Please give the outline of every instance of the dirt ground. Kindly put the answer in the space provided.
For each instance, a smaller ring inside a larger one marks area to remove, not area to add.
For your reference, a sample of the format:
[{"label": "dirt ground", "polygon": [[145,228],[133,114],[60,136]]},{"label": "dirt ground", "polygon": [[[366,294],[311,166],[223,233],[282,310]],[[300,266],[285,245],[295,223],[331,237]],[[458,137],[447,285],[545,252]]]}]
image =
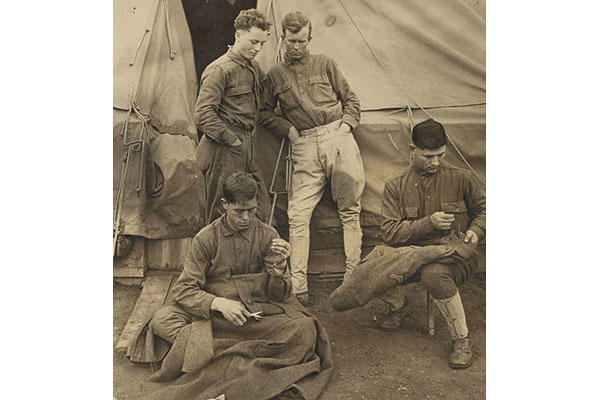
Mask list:
[{"label": "dirt ground", "polygon": [[[387,333],[376,328],[372,313],[384,310],[384,304],[374,301],[362,308],[339,313],[333,310],[327,303],[327,297],[341,282],[311,280],[310,287],[313,304],[309,308],[326,328],[333,345],[336,370],[320,400],[398,399],[458,399],[465,400],[485,398],[486,325],[485,316],[485,274],[481,273],[463,287],[461,291],[471,335],[475,357],[473,366],[465,370],[453,370],[447,367],[447,356],[450,350],[450,337],[443,318],[437,312],[436,325],[436,335],[432,337],[427,334],[426,296],[423,288],[419,285],[408,286],[408,296],[412,311],[405,321],[405,328],[399,333]],[[145,382],[151,370],[144,366],[130,363],[124,355],[115,353],[113,358],[114,396],[120,400],[135,399],[157,388],[156,384]],[[114,334],[114,345],[123,329],[141,291],[139,287],[132,287],[115,284],[113,292]]]}]

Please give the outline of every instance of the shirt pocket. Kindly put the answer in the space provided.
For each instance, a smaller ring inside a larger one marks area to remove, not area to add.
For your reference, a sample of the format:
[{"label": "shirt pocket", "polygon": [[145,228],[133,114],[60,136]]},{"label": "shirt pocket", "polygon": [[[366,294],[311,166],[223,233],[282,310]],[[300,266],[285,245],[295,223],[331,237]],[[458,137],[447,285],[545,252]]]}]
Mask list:
[{"label": "shirt pocket", "polygon": [[238,86],[231,87],[227,90],[226,95],[227,99],[233,104],[237,106],[241,110],[254,110],[255,106],[255,102],[254,95],[251,85],[242,85]]},{"label": "shirt pocket", "polygon": [[451,226],[451,231],[456,232],[465,232],[468,226],[468,218],[467,209],[466,205],[464,201],[458,201],[456,202],[445,202],[441,204],[441,208],[443,212],[448,213],[454,215],[455,219]]},{"label": "shirt pocket", "polygon": [[309,78],[310,92],[313,99],[316,103],[326,103],[328,102],[337,101],[337,96],[334,92],[330,82],[326,76],[319,75],[317,76],[313,76]]},{"label": "shirt pocket", "polygon": [[274,87],[274,97],[280,102],[280,107],[284,110],[289,110],[294,108],[298,105],[293,95],[291,88],[292,87],[291,82],[284,82],[279,84]]},{"label": "shirt pocket", "polygon": [[404,208],[404,213],[406,217],[406,219],[411,220],[415,220],[418,218],[419,214],[419,212],[418,207],[414,207],[409,206],[405,207]]}]

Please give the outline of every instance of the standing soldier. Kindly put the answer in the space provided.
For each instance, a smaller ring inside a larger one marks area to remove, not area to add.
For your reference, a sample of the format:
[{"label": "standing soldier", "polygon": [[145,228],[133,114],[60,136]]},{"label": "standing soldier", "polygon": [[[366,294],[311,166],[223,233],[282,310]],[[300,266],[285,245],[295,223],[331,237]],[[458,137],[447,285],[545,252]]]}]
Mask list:
[{"label": "standing soldier", "polygon": [[[195,122],[203,134],[198,147],[198,158],[206,183],[206,224],[210,223],[225,212],[220,203],[223,181],[235,171],[244,171],[250,173],[256,180],[259,186],[258,217],[264,222],[268,216],[270,200],[254,158],[254,135],[262,102],[262,83],[266,78],[255,59],[268,38],[271,23],[267,22],[263,14],[254,9],[242,10],[234,22],[235,31],[235,43],[226,53],[208,65],[202,75],[200,89],[194,112]],[[273,130],[273,120],[283,119],[271,113],[271,120],[261,121]]]},{"label": "standing soldier", "polygon": [[303,304],[308,304],[307,267],[309,252],[309,224],[314,209],[323,195],[326,183],[330,181],[333,200],[337,203],[338,213],[342,223],[346,261],[345,279],[360,262],[362,235],[359,218],[361,208],[360,201],[365,182],[364,170],[359,150],[352,133],[360,120],[360,105],[357,96],[353,93],[335,61],[326,56],[310,54],[308,50],[312,28],[310,20],[300,12],[286,14],[282,22],[283,40],[286,52],[284,60],[269,71],[265,89],[264,101],[267,109],[274,110],[278,103],[282,113],[290,124],[279,123],[275,133],[289,138],[292,149],[293,169],[291,185],[288,201],[289,237],[292,253],[290,257],[293,292]]}]

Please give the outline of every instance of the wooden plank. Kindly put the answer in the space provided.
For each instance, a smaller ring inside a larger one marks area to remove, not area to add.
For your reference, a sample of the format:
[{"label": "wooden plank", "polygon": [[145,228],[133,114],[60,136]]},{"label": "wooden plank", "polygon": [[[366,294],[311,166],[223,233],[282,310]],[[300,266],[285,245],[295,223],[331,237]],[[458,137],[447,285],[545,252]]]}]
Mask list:
[{"label": "wooden plank", "polygon": [[146,260],[144,237],[133,236],[129,236],[130,240],[132,240],[132,245],[130,251],[125,255],[121,257],[117,257],[113,258],[113,276],[121,278],[126,277],[136,277],[134,278],[144,277]]},{"label": "wooden plank", "polygon": [[174,278],[172,274],[166,275],[156,275],[147,277],[144,283],[143,289],[140,295],[123,331],[120,336],[116,346],[116,351],[126,351],[129,342],[133,339],[135,334],[142,326],[146,319],[154,313],[164,302],[167,296],[171,283]]},{"label": "wooden plank", "polygon": [[113,268],[113,277],[116,278],[143,278],[144,276],[144,269],[142,269],[134,267],[122,267],[120,268]]}]

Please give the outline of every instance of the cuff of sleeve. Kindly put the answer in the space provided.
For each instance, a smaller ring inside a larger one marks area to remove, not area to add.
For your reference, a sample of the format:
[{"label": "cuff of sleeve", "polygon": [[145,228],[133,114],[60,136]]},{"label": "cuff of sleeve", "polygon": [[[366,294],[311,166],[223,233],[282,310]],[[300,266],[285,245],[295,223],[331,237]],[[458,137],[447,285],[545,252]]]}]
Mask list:
[{"label": "cuff of sleeve", "polygon": [[201,304],[202,314],[203,312],[203,317],[208,318],[210,317],[212,303],[217,296],[214,295],[209,293],[206,293],[203,303]]},{"label": "cuff of sleeve", "polygon": [[436,229],[432,223],[429,215],[418,220],[413,223],[413,228],[415,233],[418,237],[422,237],[427,235],[436,231]]},{"label": "cuff of sleeve", "polygon": [[481,228],[475,225],[473,225],[467,229],[470,230],[474,232],[477,236],[479,241],[483,240],[485,233]]},{"label": "cuff of sleeve", "polygon": [[357,127],[358,123],[358,122],[355,118],[348,114],[344,114],[342,118],[342,122],[349,124],[352,128],[353,130]]},{"label": "cuff of sleeve", "polygon": [[238,138],[233,132],[229,130],[226,130],[222,132],[222,139],[223,143],[231,146]]}]

